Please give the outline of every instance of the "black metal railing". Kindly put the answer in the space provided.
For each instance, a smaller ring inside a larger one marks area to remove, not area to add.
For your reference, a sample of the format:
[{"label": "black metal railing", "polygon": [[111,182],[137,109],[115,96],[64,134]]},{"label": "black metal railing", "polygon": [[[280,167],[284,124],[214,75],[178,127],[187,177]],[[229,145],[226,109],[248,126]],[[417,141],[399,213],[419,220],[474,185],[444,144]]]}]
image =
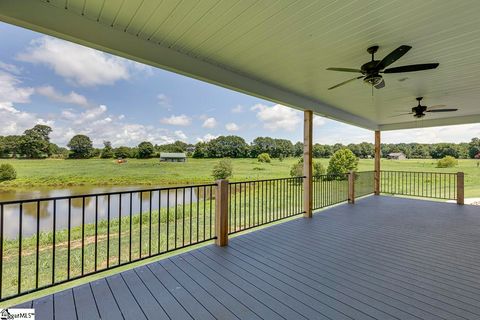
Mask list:
[{"label": "black metal railing", "polygon": [[454,200],[457,198],[457,173],[421,172],[393,171],[381,171],[380,188],[381,193],[418,197]]},{"label": "black metal railing", "polygon": [[354,190],[355,188],[355,197],[360,197],[369,195],[374,193],[374,176],[375,172],[373,171],[364,171],[360,172],[355,172],[355,182],[354,180],[355,185]]},{"label": "black metal railing", "polygon": [[231,234],[248,229],[290,217],[303,213],[303,181],[304,177],[294,177],[292,178],[286,178],[263,180],[240,182],[233,182],[229,184],[229,234]]},{"label": "black metal railing", "polygon": [[108,193],[0,202],[0,300],[28,293],[105,270],[110,269],[215,238],[214,221],[216,184],[200,185]]},{"label": "black metal railing", "polygon": [[348,174],[332,175],[326,174],[313,178],[313,209],[318,209],[322,208],[343,202],[348,201]]}]

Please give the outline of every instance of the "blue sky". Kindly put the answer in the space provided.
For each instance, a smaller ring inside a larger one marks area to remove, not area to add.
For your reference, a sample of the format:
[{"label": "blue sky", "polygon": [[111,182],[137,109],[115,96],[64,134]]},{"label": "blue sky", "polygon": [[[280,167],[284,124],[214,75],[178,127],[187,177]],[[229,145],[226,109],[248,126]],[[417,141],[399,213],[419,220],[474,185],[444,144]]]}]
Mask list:
[{"label": "blue sky", "polygon": [[[299,141],[302,136],[302,113],[289,108],[169,72],[143,65],[98,51],[6,24],[0,22],[0,39],[2,46],[0,53],[0,135],[19,134],[38,123],[47,124],[54,128],[51,137],[53,142],[64,146],[74,134],[88,134],[96,146],[101,146],[104,140],[109,140],[116,146],[124,145],[133,146],[146,139],[157,145],[180,140],[191,143],[208,140],[219,135],[235,134],[243,137],[249,142],[257,136],[269,136]],[[450,142],[469,141],[472,136],[480,136],[480,124],[437,128],[406,130],[384,133],[383,142]],[[319,117],[315,118],[314,141],[327,144],[373,141],[373,132]]]}]

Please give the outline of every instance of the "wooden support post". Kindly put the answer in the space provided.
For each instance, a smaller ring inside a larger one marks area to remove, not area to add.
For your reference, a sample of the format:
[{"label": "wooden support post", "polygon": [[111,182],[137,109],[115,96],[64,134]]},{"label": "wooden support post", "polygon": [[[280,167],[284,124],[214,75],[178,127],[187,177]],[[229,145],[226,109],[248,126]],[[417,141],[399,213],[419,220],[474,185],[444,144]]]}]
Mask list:
[{"label": "wooden support post", "polygon": [[312,163],[312,156],[313,140],[312,136],[313,130],[313,112],[310,110],[304,110],[304,149],[303,158],[304,162],[303,173],[305,177],[303,185],[304,192],[303,196],[304,204],[304,216],[310,218],[312,217],[313,205],[313,176],[312,172],[313,168]]},{"label": "wooden support post", "polygon": [[350,171],[348,175],[348,203],[353,204],[355,203],[355,173],[354,171]]},{"label": "wooden support post", "polygon": [[462,172],[458,172],[457,175],[457,204],[462,205],[464,204],[464,173]]},{"label": "wooden support post", "polygon": [[215,228],[216,238],[215,243],[219,246],[224,246],[228,245],[228,188],[229,184],[228,180],[223,180],[217,180],[215,204]]},{"label": "wooden support post", "polygon": [[375,146],[374,153],[375,151],[374,166],[374,192],[375,196],[380,194],[381,176],[381,170],[380,166],[381,156],[381,135],[379,130],[375,131]]}]

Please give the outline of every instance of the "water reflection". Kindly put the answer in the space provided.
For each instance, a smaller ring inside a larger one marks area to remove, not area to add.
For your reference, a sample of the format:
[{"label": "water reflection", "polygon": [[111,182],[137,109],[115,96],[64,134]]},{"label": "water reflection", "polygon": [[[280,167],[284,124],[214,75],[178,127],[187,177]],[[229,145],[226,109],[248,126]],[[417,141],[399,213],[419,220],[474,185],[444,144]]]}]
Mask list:
[{"label": "water reflection", "polygon": [[[83,218],[86,224],[95,222],[96,217],[99,221],[110,216],[111,219],[137,214],[143,212],[153,211],[159,208],[173,207],[184,204],[188,205],[211,197],[210,188],[198,187],[185,187],[183,188],[145,192],[131,192],[106,196],[87,196],[78,198],[28,202],[23,204],[4,205],[4,239],[14,239],[19,237],[20,211],[22,215],[22,236],[27,237],[36,233],[38,219],[40,231],[57,231],[68,228],[69,216],[71,227],[81,226]],[[125,191],[144,189],[146,187],[77,187],[68,189],[45,189],[28,192],[24,191],[16,191],[0,192],[0,201],[7,201],[23,199],[33,199],[69,196],[88,194]]]}]

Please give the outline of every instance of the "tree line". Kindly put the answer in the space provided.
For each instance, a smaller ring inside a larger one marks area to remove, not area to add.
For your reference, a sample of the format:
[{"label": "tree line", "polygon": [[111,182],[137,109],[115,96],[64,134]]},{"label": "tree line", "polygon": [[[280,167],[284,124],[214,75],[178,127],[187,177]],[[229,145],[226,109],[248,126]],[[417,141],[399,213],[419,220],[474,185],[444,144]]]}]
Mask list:
[{"label": "tree line", "polygon": [[[169,144],[155,145],[148,141],[143,141],[135,147],[121,146],[113,146],[110,141],[104,141],[104,148],[95,148],[91,139],[85,135],[77,135],[71,138],[66,148],[52,143],[49,136],[53,129],[46,125],[37,125],[27,130],[21,135],[0,136],[0,158],[29,158],[34,159],[51,157],[62,158],[74,158],[78,159],[98,157],[103,158],[147,158],[158,157],[160,152],[184,152],[195,158],[255,158],[264,152],[273,158],[301,157],[303,153],[303,142],[292,143],[290,140],[267,137],[258,137],[248,144],[242,137],[232,135],[226,136],[220,136],[207,142],[199,142],[194,145],[179,141]],[[427,144],[413,143],[381,144],[382,158],[391,153],[403,152],[407,158],[416,158],[423,159],[428,158],[439,159],[449,155],[455,158],[480,158],[480,138],[474,138],[468,143],[445,143]],[[343,149],[350,149],[357,158],[369,158],[374,157],[374,144],[366,142],[345,145],[338,143],[332,145],[322,144],[313,144],[313,158],[329,158],[337,151]]]}]

